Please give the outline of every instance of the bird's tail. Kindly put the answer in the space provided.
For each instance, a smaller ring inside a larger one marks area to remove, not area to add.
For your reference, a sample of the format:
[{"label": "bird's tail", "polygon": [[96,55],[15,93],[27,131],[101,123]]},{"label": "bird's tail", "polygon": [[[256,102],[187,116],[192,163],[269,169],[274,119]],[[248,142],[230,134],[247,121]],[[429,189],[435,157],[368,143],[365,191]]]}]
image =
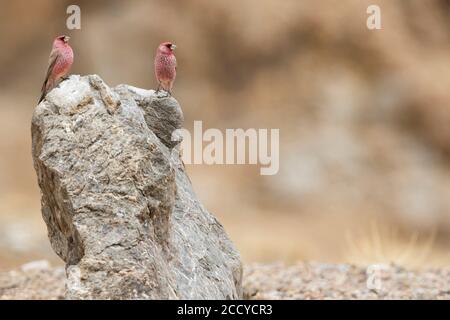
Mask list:
[{"label": "bird's tail", "polygon": [[49,79],[46,79],[43,84],[41,90],[41,95],[39,99],[38,104],[44,99],[48,91],[48,89]]},{"label": "bird's tail", "polygon": [[38,104],[45,98],[46,92],[44,91],[43,90],[39,99]]}]

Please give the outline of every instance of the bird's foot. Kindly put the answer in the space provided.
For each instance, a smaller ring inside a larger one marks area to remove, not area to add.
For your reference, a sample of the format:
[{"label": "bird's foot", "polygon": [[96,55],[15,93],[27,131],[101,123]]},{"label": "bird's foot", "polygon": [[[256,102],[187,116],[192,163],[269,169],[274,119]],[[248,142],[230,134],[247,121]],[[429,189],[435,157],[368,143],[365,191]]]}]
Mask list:
[{"label": "bird's foot", "polygon": [[171,95],[173,94],[169,91],[167,91],[163,89],[157,89],[155,92],[156,96],[158,96],[160,98],[165,98],[173,96]]}]

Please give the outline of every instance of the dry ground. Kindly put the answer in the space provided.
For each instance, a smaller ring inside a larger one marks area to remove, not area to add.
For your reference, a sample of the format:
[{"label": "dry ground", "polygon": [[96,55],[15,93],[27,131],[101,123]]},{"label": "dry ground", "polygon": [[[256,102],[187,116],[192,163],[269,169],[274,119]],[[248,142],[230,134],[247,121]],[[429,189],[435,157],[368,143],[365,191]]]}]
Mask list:
[{"label": "dry ground", "polygon": [[[383,271],[379,273],[375,283],[380,285],[370,290],[367,286],[368,274],[366,268],[343,264],[303,263],[288,266],[280,263],[272,264],[249,264],[244,269],[244,294],[246,299],[450,299],[450,269],[431,269],[419,271],[411,271],[392,265],[387,265]],[[0,299],[64,299],[64,283],[65,273],[62,267],[53,268],[43,263],[38,262],[25,265],[21,269],[0,273]],[[380,282],[376,283],[378,278]]]}]

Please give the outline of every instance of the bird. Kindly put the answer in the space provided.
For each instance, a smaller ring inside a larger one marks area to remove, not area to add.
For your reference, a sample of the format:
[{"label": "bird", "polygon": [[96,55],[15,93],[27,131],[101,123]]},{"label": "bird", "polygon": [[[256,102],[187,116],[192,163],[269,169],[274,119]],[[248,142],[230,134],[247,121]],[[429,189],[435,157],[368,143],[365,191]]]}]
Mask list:
[{"label": "bird", "polygon": [[174,52],[176,45],[170,42],[163,42],[157,47],[154,63],[154,69],[156,78],[158,83],[158,87],[156,92],[159,92],[161,88],[170,96],[172,95],[172,89],[176,76],[176,72],[177,62],[175,57]]},{"label": "bird", "polygon": [[53,89],[59,80],[64,78],[68,73],[73,63],[74,58],[73,51],[69,44],[68,44],[70,37],[65,35],[62,35],[55,38],[53,44],[49,59],[48,67],[44,82],[42,86],[41,92],[41,96],[38,103],[40,103],[45,97],[48,92]]}]

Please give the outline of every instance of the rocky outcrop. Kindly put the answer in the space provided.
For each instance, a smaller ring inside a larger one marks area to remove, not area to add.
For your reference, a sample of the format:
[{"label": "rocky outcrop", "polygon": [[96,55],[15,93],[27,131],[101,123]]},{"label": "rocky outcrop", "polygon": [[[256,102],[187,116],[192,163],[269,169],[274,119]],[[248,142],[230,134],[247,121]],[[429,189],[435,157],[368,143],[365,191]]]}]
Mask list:
[{"label": "rocky outcrop", "polygon": [[66,263],[66,299],[236,299],[242,296],[241,281],[242,273],[239,255],[220,224],[198,201],[180,158],[177,142],[170,139],[174,130],[181,127],[183,119],[181,108],[173,97],[158,96],[155,92],[124,85],[111,89],[96,75],[82,77],[74,75],[50,92],[42,103],[38,105],[33,115],[32,128],[33,159],[42,195],[42,215],[47,225],[49,238],[54,250]]}]

